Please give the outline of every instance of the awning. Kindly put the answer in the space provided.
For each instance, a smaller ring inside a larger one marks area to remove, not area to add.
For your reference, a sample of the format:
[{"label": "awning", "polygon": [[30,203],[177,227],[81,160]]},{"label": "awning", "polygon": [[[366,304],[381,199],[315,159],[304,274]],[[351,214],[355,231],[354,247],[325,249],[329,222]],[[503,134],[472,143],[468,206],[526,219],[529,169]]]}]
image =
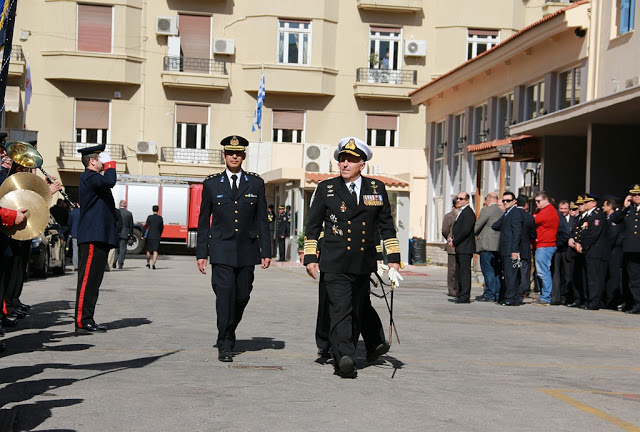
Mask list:
[{"label": "awning", "polygon": [[21,91],[19,86],[7,86],[5,96],[5,111],[10,112],[16,112],[16,113],[20,112]]},{"label": "awning", "polygon": [[[375,175],[365,175],[365,177],[374,179],[378,180],[382,182],[387,186],[394,187],[407,187],[410,185],[408,183],[402,180],[387,176]],[[313,183],[318,183],[321,181],[336,177],[339,175],[335,173],[319,173],[305,172],[305,178],[306,182]]]},{"label": "awning", "polygon": [[473,154],[474,158],[479,161],[496,160],[507,158],[513,161],[539,161],[541,156],[540,151],[540,141],[536,138],[530,135],[520,135],[497,140],[467,146],[468,151]]}]

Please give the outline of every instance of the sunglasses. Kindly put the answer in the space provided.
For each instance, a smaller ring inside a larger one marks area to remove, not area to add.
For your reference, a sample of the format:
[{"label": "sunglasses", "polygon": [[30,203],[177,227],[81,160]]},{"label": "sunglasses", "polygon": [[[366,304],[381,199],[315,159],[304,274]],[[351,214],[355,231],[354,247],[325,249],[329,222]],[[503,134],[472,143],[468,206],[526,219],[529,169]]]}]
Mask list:
[{"label": "sunglasses", "polygon": [[456,197],[456,200],[466,200],[466,198],[462,197],[463,198],[459,197]]},{"label": "sunglasses", "polygon": [[513,199],[502,199],[502,202],[505,203],[511,202],[515,200]]},{"label": "sunglasses", "polygon": [[535,203],[539,203],[543,200],[535,200],[534,199]]}]

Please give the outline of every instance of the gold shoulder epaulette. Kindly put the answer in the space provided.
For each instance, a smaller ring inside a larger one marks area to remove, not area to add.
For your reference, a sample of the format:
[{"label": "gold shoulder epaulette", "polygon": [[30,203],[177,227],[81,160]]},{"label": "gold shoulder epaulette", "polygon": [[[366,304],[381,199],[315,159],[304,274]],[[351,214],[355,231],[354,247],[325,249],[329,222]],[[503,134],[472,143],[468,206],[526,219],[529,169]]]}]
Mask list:
[{"label": "gold shoulder epaulette", "polygon": [[260,175],[256,173],[252,172],[246,172],[247,174],[258,177],[259,179],[260,177]]},{"label": "gold shoulder epaulette", "polygon": [[211,179],[222,175],[224,174],[224,170],[223,172],[221,172],[209,175],[210,176],[207,176],[205,180]]}]

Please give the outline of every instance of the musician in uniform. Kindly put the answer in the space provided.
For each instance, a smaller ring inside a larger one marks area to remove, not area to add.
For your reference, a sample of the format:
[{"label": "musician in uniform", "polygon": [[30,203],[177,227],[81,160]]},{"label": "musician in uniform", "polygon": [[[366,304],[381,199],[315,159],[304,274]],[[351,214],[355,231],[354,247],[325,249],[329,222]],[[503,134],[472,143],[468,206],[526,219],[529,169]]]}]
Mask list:
[{"label": "musician in uniform", "polygon": [[242,170],[241,165],[246,156],[245,148],[249,143],[245,138],[238,136],[228,136],[222,140],[226,170],[217,174],[211,175],[203,182],[202,199],[198,223],[196,256],[198,269],[201,273],[206,274],[207,256],[212,266],[211,282],[216,298],[218,359],[223,362],[233,362],[232,352],[236,339],[236,331],[250,298],[254,277],[254,265],[261,264],[262,269],[267,269],[271,261],[271,254],[264,181],[256,174]]},{"label": "musician in uniform", "polygon": [[115,204],[111,189],[115,186],[117,178],[116,169],[116,162],[112,160],[109,154],[104,152],[105,144],[102,144],[77,150],[82,154],[82,162],[86,170],[80,175],[79,192],[80,215],[77,235],[79,262],[75,314],[75,334],[88,334],[107,331],[106,327],[97,324],[94,320],[94,312],[110,249],[118,246],[117,214]]},{"label": "musician in uniform", "polygon": [[[377,270],[375,232],[378,228],[388,254],[389,276],[393,283],[398,282],[400,257],[400,252],[388,197],[383,182],[361,176],[361,172],[372,155],[370,148],[362,141],[351,136],[341,139],[333,157],[339,162],[340,176],[320,182],[313,196],[306,226],[304,261],[308,274],[315,279],[318,271],[322,272],[330,304],[330,340],[336,374],[346,378],[355,378],[357,374],[355,363],[355,350],[368,305],[369,281],[370,273]],[[323,230],[324,236],[320,259],[316,256],[317,242]],[[374,346],[389,349],[383,336]]]}]

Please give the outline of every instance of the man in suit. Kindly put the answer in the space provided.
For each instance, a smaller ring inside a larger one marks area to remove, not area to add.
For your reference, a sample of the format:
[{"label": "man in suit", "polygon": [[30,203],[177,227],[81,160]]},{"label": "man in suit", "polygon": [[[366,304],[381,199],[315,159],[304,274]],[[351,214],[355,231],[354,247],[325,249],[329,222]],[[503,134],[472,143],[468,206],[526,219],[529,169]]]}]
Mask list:
[{"label": "man in suit", "polygon": [[151,256],[153,257],[151,268],[155,270],[160,243],[164,227],[163,217],[158,214],[159,210],[159,206],[155,204],[152,208],[152,214],[148,216],[144,225],[144,229],[146,234],[146,241],[145,245],[146,249],[146,256],[147,260],[146,267],[149,268]]},{"label": "man in suit", "polygon": [[459,207],[458,214],[452,226],[452,238],[448,243],[455,248],[456,263],[457,297],[449,300],[457,304],[470,303],[471,279],[471,262],[473,255],[476,251],[476,245],[474,231],[474,227],[476,219],[475,213],[469,205],[470,199],[470,195],[466,192],[459,192],[456,197]]},{"label": "man in suit", "polygon": [[289,217],[285,211],[285,207],[279,204],[278,209],[278,222],[277,229],[278,247],[279,257],[278,261],[282,262],[286,260],[286,239],[290,234],[289,221]]},{"label": "man in suit", "polygon": [[[126,209],[127,204],[125,200],[121,200],[119,204],[120,219],[119,242],[119,246],[116,250],[116,259],[119,269],[123,268],[124,261],[126,256],[128,241],[133,236],[133,216],[131,212]],[[115,260],[114,262],[114,269],[115,267]]]},{"label": "man in suit", "polygon": [[271,254],[264,181],[256,174],[242,170],[241,165],[246,156],[246,147],[249,143],[244,137],[233,135],[225,138],[221,141],[226,167],[225,171],[208,177],[203,183],[202,199],[198,223],[196,256],[198,269],[202,274],[206,274],[207,256],[211,264],[211,282],[216,298],[217,326],[218,330],[217,343],[219,362],[233,362],[232,352],[236,339],[236,331],[250,298],[254,279],[254,267],[259,263],[264,270],[270,266]]},{"label": "man in suit", "polygon": [[505,290],[504,300],[501,304],[507,306],[519,306],[518,300],[520,287],[520,268],[519,270],[523,225],[523,213],[517,208],[515,195],[509,191],[505,191],[502,197],[502,201],[505,211],[502,217],[492,225],[493,230],[500,231],[499,250],[502,259]]},{"label": "man in suit", "polygon": [[523,223],[521,235],[520,250],[520,267],[519,276],[520,284],[516,303],[521,304],[525,296],[530,292],[531,270],[532,245],[537,238],[537,232],[534,218],[528,210],[529,197],[524,195],[517,196],[517,209],[522,211]]},{"label": "man in suit", "polygon": [[457,297],[457,284],[455,275],[456,269],[455,252],[455,248],[449,244],[451,237],[451,229],[457,215],[458,209],[457,205],[458,201],[453,199],[451,212],[445,214],[442,224],[442,234],[446,241],[445,246],[445,250],[447,253],[448,258],[447,269],[447,279],[448,295],[451,297]]},{"label": "man in suit", "polygon": [[[315,279],[318,271],[322,272],[330,306],[330,337],[332,353],[335,360],[334,366],[338,375],[345,378],[355,378],[357,374],[355,363],[355,351],[362,325],[367,318],[370,273],[377,270],[376,232],[378,228],[386,250],[389,263],[389,278],[397,285],[400,265],[400,250],[391,213],[391,208],[384,184],[377,180],[361,176],[361,172],[372,155],[370,147],[354,136],[341,139],[333,157],[339,162],[340,176],[320,182],[314,193],[307,220],[304,256],[304,262],[308,274]],[[372,353],[378,356],[387,352],[389,346],[384,339],[384,334],[367,327],[373,336],[378,335],[378,339],[370,344],[375,347]],[[324,234],[320,259],[316,256],[318,240],[323,230]]]},{"label": "man in suit", "polygon": [[479,255],[481,269],[484,280],[484,291],[482,295],[476,297],[476,301],[494,302],[499,300],[501,283],[500,278],[502,266],[499,251],[499,245],[500,233],[492,229],[493,224],[501,218],[504,212],[498,205],[498,196],[494,191],[486,195],[484,205],[474,226],[474,232],[477,237],[476,248]]},{"label": "man in suit", "polygon": [[111,189],[115,186],[117,178],[116,171],[116,162],[111,160],[110,154],[104,152],[105,144],[102,144],[77,150],[82,154],[82,162],[86,170],[80,175],[79,190],[80,217],[78,224],[78,239],[79,266],[76,299],[75,316],[75,328],[76,334],[88,334],[107,331],[106,327],[96,324],[94,320],[94,312],[110,249],[116,247],[118,243],[117,220],[115,204]]},{"label": "man in suit", "polygon": [[568,304],[570,287],[572,278],[571,279],[572,268],[569,267],[568,254],[572,249],[568,247],[568,241],[571,231],[571,224],[572,216],[569,214],[570,210],[570,203],[566,200],[561,200],[558,204],[558,211],[559,221],[557,239],[557,249],[553,259],[553,275],[552,284],[551,305]]}]

